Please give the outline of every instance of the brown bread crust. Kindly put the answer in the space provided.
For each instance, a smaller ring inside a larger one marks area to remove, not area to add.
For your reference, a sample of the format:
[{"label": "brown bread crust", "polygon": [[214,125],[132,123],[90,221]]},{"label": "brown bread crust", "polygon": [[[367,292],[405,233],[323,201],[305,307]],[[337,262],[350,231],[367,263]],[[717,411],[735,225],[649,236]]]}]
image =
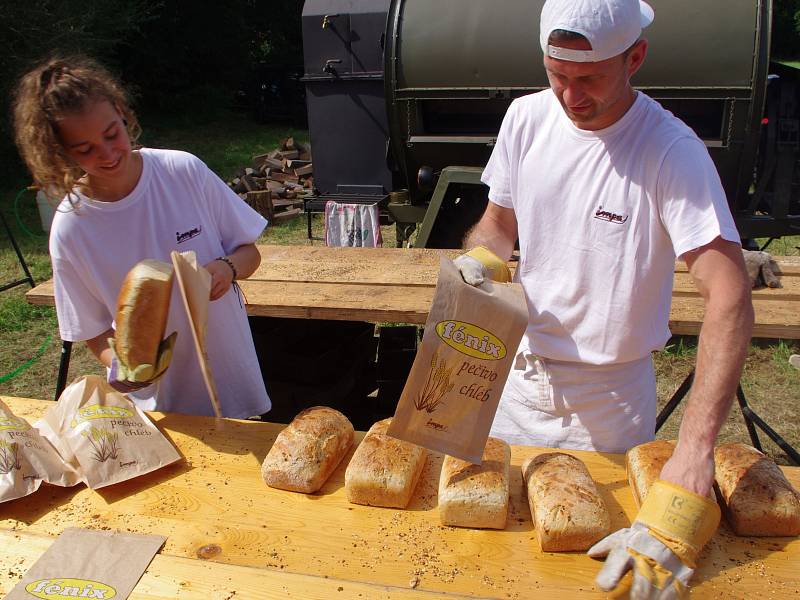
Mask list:
[{"label": "brown bread crust", "polygon": [[170,264],[152,259],[146,259],[136,264],[128,273],[123,281],[117,300],[115,320],[115,347],[118,358],[131,370],[143,364],[156,365],[159,345],[164,337],[169,311],[173,277],[173,269]]},{"label": "brown bread crust", "polygon": [[740,443],[729,443],[715,448],[716,479],[721,496],[720,501],[727,520],[736,534],[744,536],[800,536],[800,494],[792,487],[779,467],[770,459],[751,446]]},{"label": "brown bread crust", "polygon": [[537,536],[543,551],[583,551],[608,534],[611,526],[609,513],[584,463],[571,455],[556,452],[542,454],[524,461],[522,467],[531,512]]},{"label": "brown bread crust", "polygon": [[262,465],[262,477],[269,487],[304,493],[313,493],[320,489],[347,453],[353,442],[354,434],[353,426],[343,414],[331,408],[318,406],[307,409],[298,414],[288,426],[279,433]]},{"label": "brown bread crust", "polygon": [[657,440],[639,445],[629,450],[626,454],[626,468],[628,480],[631,487],[637,508],[639,508],[646,497],[650,487],[659,478],[662,468],[672,455],[675,447],[675,442],[666,440]]},{"label": "brown bread crust", "polygon": [[428,451],[419,446],[387,435],[386,431],[392,419],[390,418],[375,423],[362,440],[349,463],[345,475],[345,488],[348,501],[352,503],[382,507],[405,508],[408,504],[424,467]]},{"label": "brown bread crust", "polygon": [[509,502],[509,480],[510,448],[508,444],[500,439],[489,437],[483,452],[481,466],[446,455],[443,462],[440,478],[438,496],[438,507],[441,524],[463,527],[505,529]]}]

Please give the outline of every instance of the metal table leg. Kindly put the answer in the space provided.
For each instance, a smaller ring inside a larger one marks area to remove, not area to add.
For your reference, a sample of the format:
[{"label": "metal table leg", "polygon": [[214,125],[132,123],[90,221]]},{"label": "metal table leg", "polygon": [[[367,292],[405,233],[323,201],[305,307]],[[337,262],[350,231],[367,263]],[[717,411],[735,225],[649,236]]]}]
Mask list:
[{"label": "metal table leg", "polygon": [[55,400],[57,401],[66,386],[69,368],[70,359],[71,355],[72,343],[71,341],[62,341],[62,347],[55,396]]},{"label": "metal table leg", "polygon": [[[740,383],[736,392],[737,401],[753,446],[760,451],[763,452],[756,427],[760,429],[781,448],[793,464],[800,466],[800,454],[774,430],[757,414],[749,406]],[[687,376],[668,402],[657,416],[656,427],[657,432],[690,390],[694,375],[694,369]]]},{"label": "metal table leg", "polygon": [[748,405],[741,386],[737,387],[737,399],[747,428],[754,446],[759,450],[763,452],[757,433],[756,426],[760,429],[782,449],[792,463],[796,465],[800,466],[800,454],[775,431],[757,414]]},{"label": "metal table leg", "polygon": [[694,374],[694,369],[687,376],[676,391],[671,398],[658,415],[657,418],[655,431],[658,432],[665,422],[669,417],[688,392],[692,385]]}]

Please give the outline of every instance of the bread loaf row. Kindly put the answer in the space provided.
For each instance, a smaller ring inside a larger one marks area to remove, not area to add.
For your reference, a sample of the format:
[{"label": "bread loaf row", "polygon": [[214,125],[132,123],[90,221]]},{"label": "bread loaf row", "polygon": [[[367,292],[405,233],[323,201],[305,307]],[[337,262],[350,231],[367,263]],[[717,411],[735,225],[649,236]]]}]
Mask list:
[{"label": "bread loaf row", "polygon": [[[573,456],[558,452],[548,452],[523,461],[522,472],[530,509],[541,548],[546,551],[583,551],[610,532],[610,515],[584,463]],[[756,450],[743,444],[726,444],[716,449],[715,457],[719,500],[734,531],[741,535],[800,535],[800,497],[773,462]],[[302,412],[278,436],[262,466],[263,479],[272,487],[311,494],[320,489],[351,448],[354,435],[353,427],[344,415],[330,408],[316,407]],[[510,446],[501,440],[489,437],[484,450],[482,464],[476,465],[446,455],[443,461],[438,490],[438,507],[441,522],[446,525],[477,528],[505,528],[509,502]],[[408,505],[426,462],[427,451],[419,446],[386,435],[391,419],[386,419],[373,425],[353,455],[345,474],[345,488],[348,501],[371,506],[404,508]],[[675,448],[675,442],[658,440],[632,448],[626,455],[627,474],[636,504],[640,506]]]},{"label": "bread loaf row", "polygon": [[[548,453],[525,462],[523,470],[531,510],[542,549],[551,551],[584,550],[608,532],[610,522],[607,510],[586,468],[581,461],[567,454]],[[344,415],[330,408],[316,407],[301,412],[290,425],[280,432],[262,465],[262,476],[269,486],[297,492],[312,493],[319,490],[349,451],[353,441],[353,427]],[[439,480],[438,506],[441,523],[450,526],[505,529],[510,497],[509,474],[511,453],[509,445],[502,440],[489,438],[484,449],[482,463],[478,465],[445,455]],[[345,491],[349,502],[371,506],[405,508],[409,503],[426,461],[427,451],[420,446],[391,437],[386,432],[392,419],[385,419],[374,424],[367,433],[348,464],[345,474]]]},{"label": "bread loaf row", "polygon": [[[736,534],[744,536],[800,536],[800,494],[793,488],[777,465],[770,459],[754,448],[742,443],[728,443],[715,448],[715,474],[717,498],[728,521]],[[633,448],[626,455],[627,474],[637,506],[641,506],[651,485],[659,476],[664,465],[671,456],[675,446],[673,441],[656,440]]]}]

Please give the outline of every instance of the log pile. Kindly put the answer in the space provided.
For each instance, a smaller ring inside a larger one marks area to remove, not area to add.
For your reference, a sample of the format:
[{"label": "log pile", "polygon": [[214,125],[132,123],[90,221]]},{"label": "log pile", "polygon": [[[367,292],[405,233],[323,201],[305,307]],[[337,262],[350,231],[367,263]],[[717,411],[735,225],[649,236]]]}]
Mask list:
[{"label": "log pile", "polygon": [[290,137],[283,140],[278,148],[252,158],[251,166],[240,169],[232,180],[228,182],[229,187],[258,212],[272,222],[289,219],[298,215],[303,211],[303,198],[313,195],[314,191],[312,159],[310,146],[297,141]]}]

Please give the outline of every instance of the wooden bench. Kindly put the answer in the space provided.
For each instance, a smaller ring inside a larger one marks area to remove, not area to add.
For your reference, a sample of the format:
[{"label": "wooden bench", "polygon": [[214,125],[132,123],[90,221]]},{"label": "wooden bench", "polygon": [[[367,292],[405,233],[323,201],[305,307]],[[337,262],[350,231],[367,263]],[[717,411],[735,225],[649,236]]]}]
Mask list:
[{"label": "wooden bench", "polygon": [[[251,277],[240,282],[246,298],[247,311],[251,315],[293,318],[305,318],[424,324],[431,304],[437,277],[440,256],[455,257],[459,252],[455,250],[372,248],[333,248],[313,246],[265,246],[259,246],[262,256],[261,266]],[[782,272],[782,288],[753,290],[756,319],[753,337],[761,338],[800,339],[800,257],[783,257],[777,259]],[[702,324],[704,307],[684,263],[677,260],[669,325],[674,335],[697,335]],[[52,280],[35,287],[25,295],[30,304],[54,306]]]}]

